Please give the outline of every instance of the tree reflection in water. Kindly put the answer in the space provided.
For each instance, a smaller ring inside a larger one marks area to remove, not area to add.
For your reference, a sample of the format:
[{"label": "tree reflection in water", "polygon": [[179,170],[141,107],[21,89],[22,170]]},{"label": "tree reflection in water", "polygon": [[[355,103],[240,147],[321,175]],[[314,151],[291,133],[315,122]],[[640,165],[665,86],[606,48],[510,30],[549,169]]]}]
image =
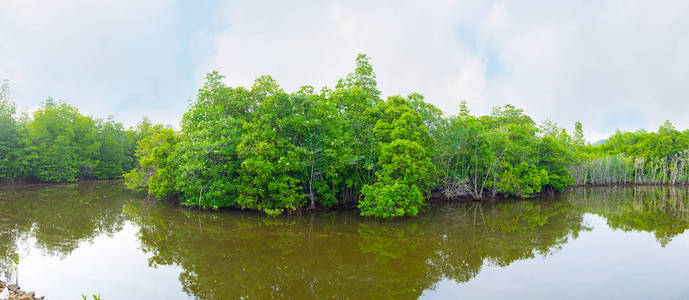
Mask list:
[{"label": "tree reflection in water", "polygon": [[657,240],[664,248],[674,237],[682,233],[689,228],[689,186],[673,186],[669,187],[657,186],[637,186],[635,187],[610,187],[580,188],[567,195],[568,200],[579,205],[583,211],[599,215],[607,220],[607,225],[614,229],[619,229],[625,231],[642,231],[654,233]]},{"label": "tree reflection in water", "polygon": [[150,261],[152,265],[179,264],[186,271],[179,277],[187,293],[203,299],[248,297],[327,298],[415,298],[444,277],[464,282],[474,277],[486,263],[505,266],[515,261],[549,253],[586,228],[582,226],[582,214],[576,211],[571,203],[563,201],[540,201],[536,202],[509,202],[493,204],[469,203],[430,208],[428,212],[417,218],[380,222],[362,218],[353,213],[320,214],[302,217],[267,218],[263,216],[231,212],[214,213],[184,212],[156,205],[146,206],[130,204],[128,210],[141,228],[140,239],[146,251],[153,255]]},{"label": "tree reflection in water", "polygon": [[361,217],[355,212],[338,212],[271,218],[258,214],[234,211],[208,212],[182,209],[148,201],[123,190],[119,181],[98,183],[44,186],[3,187],[0,196],[0,270],[9,270],[12,256],[22,253],[23,241],[30,240],[46,255],[61,258],[68,256],[83,243],[92,241],[99,236],[110,236],[122,229],[125,222],[130,221],[137,227],[141,249],[149,255],[149,266],[177,265],[184,269],[178,278],[185,292],[200,299],[240,298],[416,298],[442,280],[449,279],[459,282],[469,282],[487,266],[505,267],[517,261],[550,255],[588,229],[583,222],[585,212],[603,216],[612,229],[652,232],[663,247],[689,227],[689,187],[620,187],[578,188],[551,200],[479,202],[430,205],[419,217],[385,221],[378,221]]},{"label": "tree reflection in water", "polygon": [[77,249],[80,243],[90,241],[102,234],[110,235],[121,230],[125,216],[122,209],[126,201],[131,198],[132,194],[122,190],[121,182],[89,182],[76,184],[15,186],[1,187],[0,200],[0,270],[10,270],[14,258],[22,256],[18,248],[22,241],[34,240],[37,248],[47,255],[61,257],[65,257]]}]

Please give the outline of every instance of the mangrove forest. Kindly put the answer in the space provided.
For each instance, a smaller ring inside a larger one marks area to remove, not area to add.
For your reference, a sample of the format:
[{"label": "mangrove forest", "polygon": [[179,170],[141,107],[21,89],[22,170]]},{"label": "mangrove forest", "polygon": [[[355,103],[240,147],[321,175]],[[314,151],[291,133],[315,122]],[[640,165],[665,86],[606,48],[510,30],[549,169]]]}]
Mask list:
[{"label": "mangrove forest", "polygon": [[155,124],[145,118],[135,126],[127,129],[111,117],[99,119],[84,115],[68,103],[50,98],[32,113],[18,113],[6,80],[0,93],[0,182],[7,184],[39,182],[66,182],[123,178],[127,187],[161,200],[207,209],[236,208],[260,211],[272,216],[309,210],[339,207],[357,208],[361,215],[382,218],[415,216],[426,207],[429,199],[486,199],[527,198],[558,193],[573,185],[664,184],[689,183],[689,131],[680,131],[667,121],[655,131],[616,132],[606,139],[592,144],[584,140],[583,125],[578,121],[570,132],[551,120],[537,123],[522,110],[511,105],[494,107],[490,114],[477,116],[471,113],[466,102],[460,102],[455,112],[443,112],[416,93],[383,97],[377,86],[375,73],[368,56],[361,54],[356,58],[354,71],[338,81],[333,88],[305,86],[293,92],[284,91],[272,77],[262,75],[249,87],[230,87],[218,72],[207,73],[202,87],[184,115],[178,129],[168,125]]}]

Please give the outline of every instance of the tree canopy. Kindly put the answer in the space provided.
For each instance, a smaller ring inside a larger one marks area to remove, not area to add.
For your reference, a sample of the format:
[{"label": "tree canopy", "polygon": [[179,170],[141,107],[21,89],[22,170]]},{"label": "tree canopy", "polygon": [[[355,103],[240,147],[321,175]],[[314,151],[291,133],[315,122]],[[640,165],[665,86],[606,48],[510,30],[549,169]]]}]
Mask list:
[{"label": "tree canopy", "polygon": [[574,184],[664,184],[689,183],[689,131],[680,132],[667,120],[657,131],[617,132],[603,142],[594,146],[585,142],[583,125],[577,121],[571,134],[550,120],[538,124],[522,110],[510,104],[496,107],[487,115],[473,115],[465,102],[461,102],[456,112],[447,115],[418,94],[382,96],[370,58],[361,53],[355,60],[354,71],[338,81],[333,89],[304,86],[293,92],[285,91],[271,76],[261,76],[249,87],[230,87],[218,72],[210,72],[183,117],[179,132],[168,126],[156,125],[146,118],[133,128],[126,129],[112,117],[97,119],[84,115],[67,103],[49,98],[32,115],[18,114],[6,81],[0,90],[0,182],[26,181],[71,182],[83,179],[108,179],[124,177],[127,186],[162,199],[171,199],[185,206],[216,209],[227,207],[256,210],[273,215],[323,207],[343,206],[359,208],[361,215],[386,218],[418,215],[430,197],[483,199],[505,197],[529,198],[539,194],[559,192]]},{"label": "tree canopy", "polygon": [[[134,154],[138,141],[148,134],[143,127],[126,129],[111,116],[104,120],[83,115],[74,107],[62,101],[57,101],[51,98],[47,99],[31,116],[27,114],[17,115],[16,106],[10,97],[9,84],[5,80],[0,91],[0,182],[71,182],[83,179],[109,179],[122,178],[123,173],[135,167],[137,163]],[[149,122],[146,118],[142,124]]]},{"label": "tree canopy", "polygon": [[552,122],[539,126],[521,110],[510,105],[495,108],[491,115],[472,117],[465,103],[460,106],[458,115],[447,116],[417,93],[406,96],[395,95],[383,99],[376,83],[376,76],[368,56],[361,54],[356,58],[354,71],[337,82],[334,89],[305,86],[292,93],[284,91],[274,79],[268,76],[260,76],[250,88],[227,86],[218,72],[211,72],[183,118],[181,132],[165,132],[166,139],[160,140],[154,135],[140,141],[137,156],[140,164],[125,177],[132,188],[145,189],[159,198],[175,198],[183,205],[207,208],[235,207],[259,210],[271,215],[318,207],[357,206],[362,215],[386,218],[417,215],[430,197],[439,192],[448,197],[469,196],[478,199],[501,196],[527,198],[547,190],[560,191],[573,182],[568,167],[576,163],[576,150],[584,134],[574,139]]}]

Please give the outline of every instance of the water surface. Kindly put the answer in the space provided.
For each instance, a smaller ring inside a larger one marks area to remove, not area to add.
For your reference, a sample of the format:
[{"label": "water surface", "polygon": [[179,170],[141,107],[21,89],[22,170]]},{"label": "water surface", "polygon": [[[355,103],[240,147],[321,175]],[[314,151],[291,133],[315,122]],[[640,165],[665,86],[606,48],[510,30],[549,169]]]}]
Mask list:
[{"label": "water surface", "polygon": [[[334,212],[270,218],[258,214],[234,211],[208,212],[183,209],[145,200],[142,196],[124,190],[120,181],[61,185],[0,187],[0,276],[17,282],[26,290],[34,290],[53,299],[79,299],[81,294],[101,294],[104,299],[174,299],[295,298],[299,299],[402,298],[454,299],[458,298],[563,299],[689,299],[689,233],[689,191],[687,187],[620,187],[576,189],[552,199],[517,202],[433,204],[418,217],[391,221],[378,221],[360,217],[354,212]],[[14,256],[19,258],[19,264],[11,263]]]}]

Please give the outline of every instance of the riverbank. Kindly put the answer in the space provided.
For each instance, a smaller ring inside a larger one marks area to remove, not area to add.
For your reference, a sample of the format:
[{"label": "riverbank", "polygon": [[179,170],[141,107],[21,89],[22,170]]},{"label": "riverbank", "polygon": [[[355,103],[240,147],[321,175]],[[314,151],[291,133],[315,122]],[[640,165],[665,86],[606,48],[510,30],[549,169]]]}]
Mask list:
[{"label": "riverbank", "polygon": [[0,300],[43,300],[46,296],[36,297],[34,291],[26,292],[22,291],[20,287],[16,284],[7,284],[3,281],[0,280]]}]

